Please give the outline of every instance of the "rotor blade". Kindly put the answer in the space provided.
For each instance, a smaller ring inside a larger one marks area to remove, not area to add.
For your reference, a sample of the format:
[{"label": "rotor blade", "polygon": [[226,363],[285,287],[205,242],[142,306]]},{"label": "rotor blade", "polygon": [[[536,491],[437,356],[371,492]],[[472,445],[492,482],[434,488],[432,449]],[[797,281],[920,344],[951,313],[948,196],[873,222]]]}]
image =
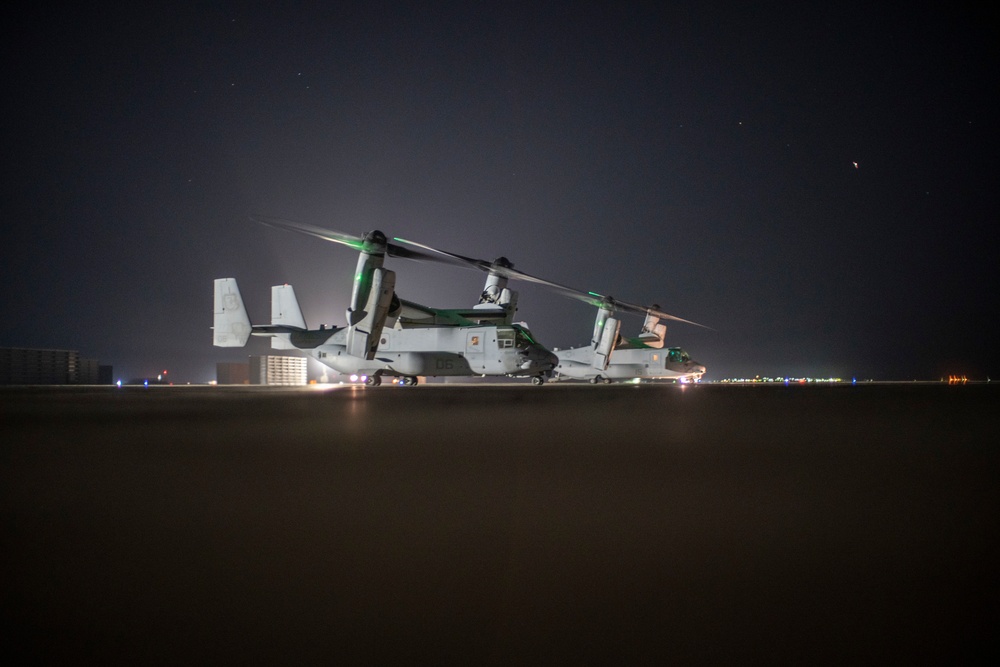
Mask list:
[{"label": "rotor blade", "polygon": [[493,272],[508,278],[544,285],[553,289],[573,293],[578,291],[572,288],[515,269],[509,261],[504,258],[492,261],[468,257],[436,248],[427,245],[397,237],[393,240],[420,248],[452,259],[456,263],[487,272]]},{"label": "rotor blade", "polygon": [[[600,307],[607,307],[612,310],[624,311],[642,315],[651,315],[663,319],[680,322],[712,330],[711,327],[675,316],[669,314],[659,310],[659,306],[645,306],[622,301],[609,296],[603,296],[593,292],[586,293],[591,299],[589,302]],[[596,301],[601,298],[604,301]]]},{"label": "rotor blade", "polygon": [[419,261],[425,261],[446,264],[454,266],[464,267],[466,263],[461,260],[452,258],[446,254],[431,252],[424,252],[405,247],[394,243],[387,243],[387,252],[390,256]]},{"label": "rotor blade", "polygon": [[627,304],[632,311],[638,313],[652,315],[661,319],[671,320],[688,324],[711,330],[715,330],[712,328],[702,324],[678,317],[666,313],[653,308],[648,308],[631,304]]},{"label": "rotor blade", "polygon": [[474,268],[486,271],[491,270],[492,263],[487,261],[468,257],[438,249],[427,245],[397,237],[392,240],[422,249],[450,259],[450,263],[460,266],[464,265],[470,268]]},{"label": "rotor blade", "polygon": [[304,223],[280,218],[251,214],[250,219],[258,223],[275,228],[298,232],[328,241],[345,245],[359,251],[364,250],[364,241],[363,237],[325,229]]},{"label": "rotor blade", "polygon": [[485,271],[492,271],[510,278],[543,285],[568,297],[576,299],[595,307],[608,307],[644,315],[649,314],[664,319],[681,322],[704,328],[710,329],[710,327],[662,312],[656,307],[648,307],[621,301],[593,292],[579,290],[514,269],[512,265],[504,266],[485,260],[472,258],[442,250],[423,244],[395,237],[393,240],[420,248],[452,259],[467,266]]},{"label": "rotor blade", "polygon": [[[249,217],[254,221],[267,226],[302,233],[320,239],[345,245],[360,252],[365,250],[365,237],[327,229],[305,223],[274,217],[253,214]],[[441,263],[452,263],[435,254],[422,252],[403,247],[389,242],[386,246],[386,252],[389,256],[421,261],[427,261]]]}]

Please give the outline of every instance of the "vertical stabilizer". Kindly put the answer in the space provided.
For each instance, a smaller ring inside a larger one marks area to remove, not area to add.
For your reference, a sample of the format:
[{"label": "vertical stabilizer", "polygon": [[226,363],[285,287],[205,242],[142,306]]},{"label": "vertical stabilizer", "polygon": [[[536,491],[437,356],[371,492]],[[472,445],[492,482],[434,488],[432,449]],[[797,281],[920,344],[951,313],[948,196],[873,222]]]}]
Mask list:
[{"label": "vertical stabilizer", "polygon": [[251,332],[251,324],[247,314],[235,279],[231,278],[215,279],[213,335],[213,345],[221,347],[242,347],[246,345]]},{"label": "vertical stabilizer", "polygon": [[271,324],[294,327],[305,330],[307,327],[292,286],[286,285],[273,286],[271,292]]}]

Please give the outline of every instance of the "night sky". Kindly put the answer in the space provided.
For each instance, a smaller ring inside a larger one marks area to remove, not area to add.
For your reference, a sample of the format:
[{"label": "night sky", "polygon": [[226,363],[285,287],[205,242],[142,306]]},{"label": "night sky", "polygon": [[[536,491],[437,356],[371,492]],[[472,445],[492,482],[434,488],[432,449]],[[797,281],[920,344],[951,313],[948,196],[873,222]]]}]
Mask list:
[{"label": "night sky", "polygon": [[[3,309],[0,346],[74,349],[115,367],[115,377],[140,377],[168,368],[175,382],[204,382],[215,378],[215,363],[267,352],[267,340],[253,339],[246,350],[212,347],[212,278],[236,277],[254,322],[267,323],[271,284],[293,284],[309,324],[343,325],[357,254],[347,248],[253,223],[249,214],[271,215],[358,234],[373,229],[482,259],[505,255],[520,269],[564,284],[648,304],[714,329],[671,324],[666,339],[709,367],[706,380],[755,375],[931,380],[951,374],[999,378],[998,327],[997,28],[983,3],[915,4],[902,11],[802,2],[733,8],[727,3],[620,3],[374,4],[214,4],[213,8],[34,5],[4,19],[4,179],[2,247]],[[588,306],[522,283],[519,315],[548,348],[589,342],[595,312]],[[475,304],[485,276],[472,271],[389,259],[401,297],[441,308]],[[622,333],[637,333],[642,319],[625,315]]]}]

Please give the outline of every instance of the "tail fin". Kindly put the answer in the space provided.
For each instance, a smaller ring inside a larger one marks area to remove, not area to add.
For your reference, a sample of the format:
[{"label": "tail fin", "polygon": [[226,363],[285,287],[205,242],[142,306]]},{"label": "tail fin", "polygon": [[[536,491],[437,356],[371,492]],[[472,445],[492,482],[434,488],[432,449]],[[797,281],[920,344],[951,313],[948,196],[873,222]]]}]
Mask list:
[{"label": "tail fin", "polygon": [[221,347],[242,347],[246,345],[252,329],[250,321],[246,311],[235,279],[231,278],[215,279],[213,345]]},{"label": "tail fin", "polygon": [[[296,329],[304,331],[307,327],[292,286],[287,285],[272,286],[271,293],[271,327],[276,327],[270,341],[272,349],[298,349],[290,340],[291,331]],[[280,332],[277,327],[281,328]]]},{"label": "tail fin", "polygon": [[305,330],[307,327],[292,286],[286,285],[272,286],[271,295],[271,325],[281,325],[299,328]]}]

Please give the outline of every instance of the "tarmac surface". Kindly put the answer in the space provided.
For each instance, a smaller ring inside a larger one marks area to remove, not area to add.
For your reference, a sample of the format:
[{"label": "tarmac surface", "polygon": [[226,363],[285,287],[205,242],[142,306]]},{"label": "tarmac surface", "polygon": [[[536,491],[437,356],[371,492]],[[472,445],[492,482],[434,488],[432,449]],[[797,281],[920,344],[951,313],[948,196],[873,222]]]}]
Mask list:
[{"label": "tarmac surface", "polygon": [[576,384],[299,389],[218,387],[10,388],[0,390],[0,501],[3,559],[2,646],[17,663],[213,664],[391,663],[968,664],[997,657],[1000,481],[1000,389],[996,385],[736,386],[596,386]]}]

